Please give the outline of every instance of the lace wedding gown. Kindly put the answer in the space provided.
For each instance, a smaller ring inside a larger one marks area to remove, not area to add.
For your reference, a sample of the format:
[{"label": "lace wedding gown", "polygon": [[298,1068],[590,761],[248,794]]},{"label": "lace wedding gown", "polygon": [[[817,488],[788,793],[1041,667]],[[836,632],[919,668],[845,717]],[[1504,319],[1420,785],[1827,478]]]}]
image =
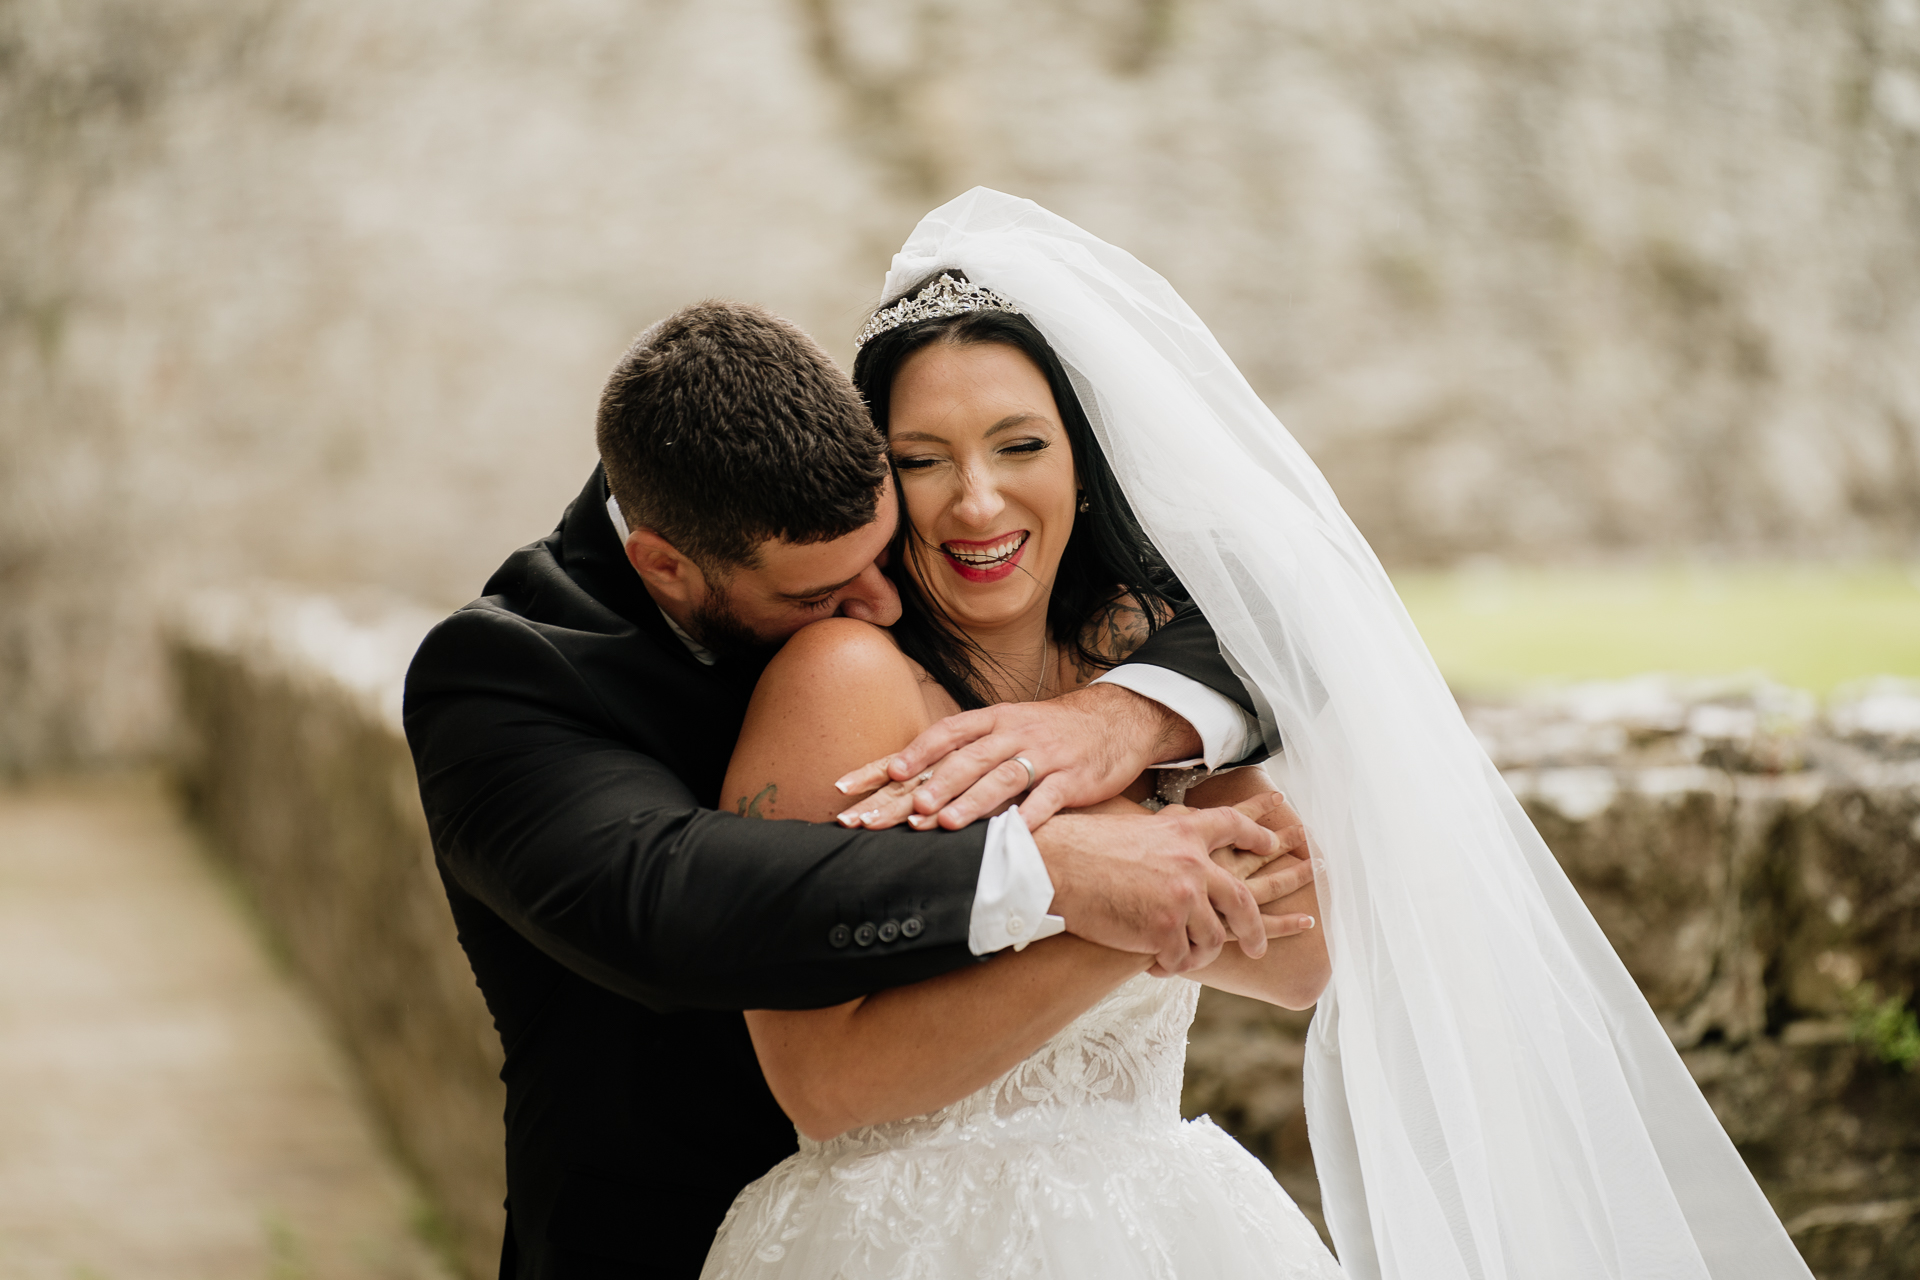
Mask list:
[{"label": "lace wedding gown", "polygon": [[1207,1119],[1184,1122],[1178,1112],[1188,1029],[1199,997],[1197,983],[1142,975],[1119,987],[1005,1076],[965,1099],[926,1116],[854,1130],[824,1143],[801,1138],[801,1150],[744,1190],[726,1215],[703,1271],[703,1280],[997,1280],[1004,1277],[1183,1278],[1338,1280],[1340,1269],[1304,1216],[1259,1162]]}]

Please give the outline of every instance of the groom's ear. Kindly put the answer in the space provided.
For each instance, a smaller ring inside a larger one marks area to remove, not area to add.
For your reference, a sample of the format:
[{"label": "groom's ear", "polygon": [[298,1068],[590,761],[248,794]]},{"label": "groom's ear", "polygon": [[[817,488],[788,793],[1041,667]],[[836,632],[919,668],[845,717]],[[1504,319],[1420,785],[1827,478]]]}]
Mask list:
[{"label": "groom's ear", "polygon": [[655,531],[641,527],[630,534],[624,548],[629,562],[656,597],[691,608],[699,604],[704,596],[705,576],[696,564]]}]

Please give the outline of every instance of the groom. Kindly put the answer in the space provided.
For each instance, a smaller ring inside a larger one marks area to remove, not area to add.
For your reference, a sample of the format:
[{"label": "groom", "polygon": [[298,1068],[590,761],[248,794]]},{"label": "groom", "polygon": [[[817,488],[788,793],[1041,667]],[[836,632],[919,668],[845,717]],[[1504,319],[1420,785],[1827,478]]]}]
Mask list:
[{"label": "groom", "polygon": [[[796,1148],[794,1132],[762,1080],[739,1009],[821,1007],[949,971],[1062,928],[1113,947],[1154,954],[1173,972],[1209,962],[1227,935],[1263,940],[1251,894],[1207,856],[1226,844],[1270,855],[1274,838],[1231,809],[1132,817],[1059,815],[1030,836],[1018,821],[948,830],[853,831],[717,811],[724,772],[758,674],[774,647],[810,620],[838,614],[888,625],[900,616],[897,595],[877,566],[898,519],[883,443],[850,383],[804,333],[756,307],[705,302],[643,333],[607,383],[597,426],[602,462],[551,535],[510,555],[477,600],[435,627],[408,671],[404,718],[437,860],[460,935],[505,1047],[508,1204],[501,1276],[532,1280],[694,1275],[733,1195]],[[1246,752],[1249,701],[1196,612],[1170,622],[1108,680],[1046,704],[996,709],[985,726],[1002,752],[958,752],[940,766],[942,825],[953,826],[1031,775],[1012,755],[1041,756],[1056,799],[1182,756],[1228,763]]]}]

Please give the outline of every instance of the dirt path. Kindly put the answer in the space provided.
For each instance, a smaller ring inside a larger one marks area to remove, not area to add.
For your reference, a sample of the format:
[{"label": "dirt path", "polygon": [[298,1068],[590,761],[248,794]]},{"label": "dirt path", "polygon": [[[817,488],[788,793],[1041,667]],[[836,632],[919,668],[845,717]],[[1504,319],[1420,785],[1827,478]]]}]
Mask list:
[{"label": "dirt path", "polygon": [[339,1054],[152,779],[51,782],[0,791],[0,1279],[12,1280],[441,1280],[446,1274],[423,1238],[417,1198],[369,1126]]}]

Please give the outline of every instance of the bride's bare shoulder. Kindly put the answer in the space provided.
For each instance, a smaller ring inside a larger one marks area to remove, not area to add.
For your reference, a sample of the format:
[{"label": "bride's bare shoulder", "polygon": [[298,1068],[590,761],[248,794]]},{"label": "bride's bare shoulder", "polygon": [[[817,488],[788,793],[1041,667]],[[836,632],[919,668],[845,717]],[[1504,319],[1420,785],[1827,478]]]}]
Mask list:
[{"label": "bride's bare shoulder", "polygon": [[851,618],[833,617],[809,624],[787,640],[768,667],[762,682],[770,677],[839,680],[918,678],[920,667],[905,655],[885,628]]},{"label": "bride's bare shoulder", "polygon": [[762,707],[774,704],[800,714],[831,710],[859,715],[860,709],[921,702],[920,689],[926,678],[921,666],[903,653],[887,630],[864,621],[835,617],[810,624],[789,638],[762,675],[753,700]]},{"label": "bride's bare shoulder", "polygon": [[742,815],[828,821],[847,800],[830,785],[835,778],[904,746],[931,722],[919,686],[919,669],[882,629],[863,622],[835,618],[812,623],[790,638],[764,671],[756,687],[723,785],[723,795]]}]

